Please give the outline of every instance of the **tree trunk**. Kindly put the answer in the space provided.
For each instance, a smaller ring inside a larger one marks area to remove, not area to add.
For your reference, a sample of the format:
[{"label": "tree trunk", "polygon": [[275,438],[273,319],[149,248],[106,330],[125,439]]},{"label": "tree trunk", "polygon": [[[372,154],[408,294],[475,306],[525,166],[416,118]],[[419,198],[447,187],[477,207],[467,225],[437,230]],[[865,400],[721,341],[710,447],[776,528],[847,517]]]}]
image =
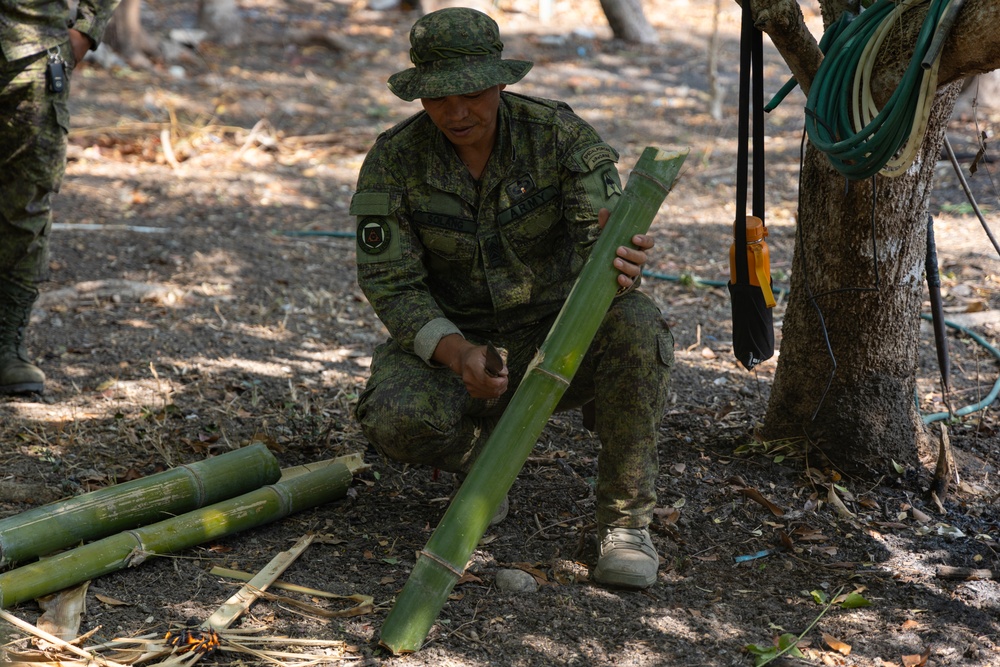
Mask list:
[{"label": "tree trunk", "polygon": [[[793,259],[792,288],[783,326],[780,356],[761,434],[765,439],[806,438],[844,472],[874,479],[891,471],[891,459],[904,464],[916,464],[917,446],[926,438],[914,397],[917,356],[918,317],[923,302],[927,215],[934,173],[947,122],[963,79],[1000,67],[1000,36],[995,29],[1000,7],[996,0],[966,0],[941,53],[938,93],[923,142],[911,168],[900,177],[848,182],[831,167],[825,155],[809,145],[800,176],[798,230]],[[750,0],[756,26],[767,33],[807,95],[822,57],[815,37],[808,32],[797,0]],[[893,48],[880,52],[875,64],[872,90],[879,105],[890,97],[911,55],[903,45],[913,44],[927,9],[908,13],[894,30]],[[824,24],[829,26],[850,3],[845,0],[820,0]]]},{"label": "tree trunk", "polygon": [[659,36],[645,17],[640,0],[601,0],[601,5],[607,19],[615,37],[629,43],[646,44],[659,44]]},{"label": "tree trunk", "polygon": [[239,46],[243,40],[243,22],[236,0],[198,0],[198,27],[206,31],[211,39],[227,47]]},{"label": "tree trunk", "polygon": [[148,58],[157,55],[158,49],[154,40],[146,33],[141,24],[141,0],[123,0],[115,11],[104,34],[103,42],[131,66],[136,67],[150,67],[151,63]]},{"label": "tree trunk", "polygon": [[897,178],[876,177],[865,181],[848,181],[832,168],[825,155],[809,145],[800,178],[798,228],[793,261],[790,299],[783,323],[781,351],[762,434],[767,439],[806,437],[837,467],[850,474],[873,478],[892,472],[891,461],[913,465],[925,431],[914,401],[919,315],[925,294],[924,265],[927,217],[935,167],[946,125],[961,84],[952,84],[939,92],[923,144],[913,166]]}]

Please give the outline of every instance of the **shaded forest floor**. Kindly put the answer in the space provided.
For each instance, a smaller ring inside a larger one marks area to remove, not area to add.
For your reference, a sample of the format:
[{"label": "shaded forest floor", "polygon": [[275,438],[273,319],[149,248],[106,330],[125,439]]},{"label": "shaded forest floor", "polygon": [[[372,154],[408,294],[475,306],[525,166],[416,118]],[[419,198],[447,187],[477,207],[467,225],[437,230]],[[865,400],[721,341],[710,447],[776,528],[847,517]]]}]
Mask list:
[{"label": "shaded forest floor", "polygon": [[[590,584],[585,576],[595,561],[593,482],[598,444],[573,413],[554,416],[511,491],[512,515],[487,535],[419,653],[392,659],[377,647],[379,629],[421,550],[444,512],[453,482],[430,471],[383,462],[369,452],[350,414],[376,344],[386,336],[354,282],[354,227],[348,206],[360,163],[377,134],[418,109],[394,98],[383,85],[388,75],[407,66],[406,34],[416,15],[337,1],[242,2],[249,44],[232,50],[211,44],[145,71],[84,65],[75,73],[70,165],[56,213],[51,276],[34,314],[30,345],[49,377],[44,396],[0,400],[1,516],[262,441],[285,467],[360,452],[369,465],[342,500],[92,580],[81,625],[88,646],[117,637],[162,636],[174,624],[207,617],[236,590],[236,582],[209,572],[215,565],[254,573],[306,532],[319,537],[284,573],[282,580],[341,595],[371,595],[373,607],[360,616],[324,617],[339,604],[316,595],[282,592],[313,609],[274,599],[258,601],[235,625],[270,635],[328,640],[320,649],[279,642],[274,646],[327,664],[424,666],[451,665],[753,665],[752,645],[764,652],[780,634],[804,634],[800,658],[783,658],[784,664],[1000,666],[1000,580],[946,578],[944,566],[1000,572],[999,445],[996,405],[947,422],[959,480],[940,509],[925,494],[937,452],[921,452],[921,469],[888,470],[878,486],[865,487],[806,457],[799,443],[754,442],[753,428],[766,406],[775,359],[749,374],[732,359],[726,279],[729,230],[734,214],[738,7],[722,7],[719,75],[727,88],[720,120],[712,117],[706,64],[715,4],[701,0],[644,2],[663,44],[635,49],[613,42],[597,2],[557,2],[550,22],[538,20],[536,2],[500,2],[506,56],[537,62],[517,91],[567,101],[621,151],[623,177],[646,145],[692,149],[683,176],[653,225],[658,247],[643,288],[659,302],[677,340],[670,406],[661,423],[659,504],[653,538],[663,559],[658,584],[644,592],[613,592]],[[995,347],[1000,329],[1000,263],[944,161],[933,200],[948,315]],[[796,91],[767,119],[769,240],[776,282],[788,284],[804,100]],[[952,332],[952,404],[973,405],[989,394],[999,370],[991,349],[960,332]],[[924,325],[917,400],[928,415],[944,410],[931,330]],[[194,25],[193,4],[149,0],[142,20],[152,36]],[[982,129],[993,137],[1000,116],[954,119],[951,134],[963,153]],[[971,178],[979,202],[995,221],[998,200],[991,163]],[[228,642],[204,663],[265,665]],[[527,571],[538,587],[516,592],[498,585],[498,572]],[[303,46],[288,40],[289,31],[333,31],[337,41]],[[787,72],[771,49],[766,56],[767,90],[778,90]],[[9,610],[33,623],[42,611],[34,601]],[[839,592],[864,606],[825,605]],[[10,631],[18,649],[28,646],[24,631]]]}]

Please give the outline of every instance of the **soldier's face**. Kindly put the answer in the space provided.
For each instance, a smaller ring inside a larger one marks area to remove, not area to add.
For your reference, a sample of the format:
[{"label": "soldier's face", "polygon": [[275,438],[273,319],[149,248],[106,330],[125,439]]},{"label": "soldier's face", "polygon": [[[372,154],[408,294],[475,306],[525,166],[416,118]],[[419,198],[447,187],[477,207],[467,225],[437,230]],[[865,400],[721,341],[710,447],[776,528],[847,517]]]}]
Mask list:
[{"label": "soldier's face", "polygon": [[497,117],[500,100],[500,92],[506,87],[502,84],[473,93],[436,98],[421,98],[421,102],[432,121],[455,146],[471,147],[487,146],[491,149],[496,135]]}]

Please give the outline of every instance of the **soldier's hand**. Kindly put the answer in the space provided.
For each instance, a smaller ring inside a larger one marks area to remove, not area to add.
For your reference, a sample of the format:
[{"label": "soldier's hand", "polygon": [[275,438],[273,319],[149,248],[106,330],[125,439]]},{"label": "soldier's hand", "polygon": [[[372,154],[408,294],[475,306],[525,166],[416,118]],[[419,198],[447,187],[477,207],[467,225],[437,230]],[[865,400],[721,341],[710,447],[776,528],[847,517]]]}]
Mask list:
[{"label": "soldier's hand", "polygon": [[502,369],[494,375],[487,371],[487,347],[483,345],[475,345],[455,333],[441,339],[432,358],[445,365],[461,377],[470,395],[474,398],[488,400],[500,397],[508,389],[508,370],[505,363]]},{"label": "soldier's hand", "polygon": [[[641,274],[643,266],[647,260],[646,251],[654,248],[655,242],[652,236],[647,234],[635,234],[631,240],[634,247],[621,246],[617,248],[614,264],[616,268],[620,273],[618,277],[618,284],[624,289],[628,289]],[[600,209],[598,220],[601,229],[605,227],[610,217],[610,211],[606,209]]]},{"label": "soldier's hand", "polygon": [[486,346],[473,346],[466,349],[462,354],[461,375],[464,383],[470,395],[474,398],[487,400],[499,398],[508,389],[508,370],[505,363],[500,372],[493,374],[487,370],[487,361]]},{"label": "soldier's hand", "polygon": [[77,64],[81,62],[92,45],[90,38],[77,30],[70,28],[69,31],[70,44],[74,54],[75,61]]}]

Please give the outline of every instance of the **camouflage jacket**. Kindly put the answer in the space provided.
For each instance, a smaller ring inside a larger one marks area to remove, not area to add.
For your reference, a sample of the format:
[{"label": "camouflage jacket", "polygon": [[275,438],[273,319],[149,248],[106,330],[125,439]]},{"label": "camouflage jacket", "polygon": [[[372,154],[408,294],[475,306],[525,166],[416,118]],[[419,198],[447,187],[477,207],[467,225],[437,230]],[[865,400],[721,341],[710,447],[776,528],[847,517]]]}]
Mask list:
[{"label": "camouflage jacket", "polygon": [[358,283],[394,340],[428,362],[442,336],[456,332],[482,339],[540,321],[561,309],[600,231],[597,219],[600,208],[612,208],[622,192],[617,166],[618,154],[564,103],[525,97],[505,92],[501,94],[497,143],[479,182],[472,178],[451,145],[423,111],[379,136],[363,164],[350,212],[358,217],[357,250]]},{"label": "camouflage jacket", "polygon": [[0,0],[0,47],[6,60],[13,61],[42,52],[66,42],[68,38],[67,28],[72,27],[88,36],[92,40],[94,49],[98,45],[119,0],[80,0],[74,20],[71,15],[70,0]]}]

